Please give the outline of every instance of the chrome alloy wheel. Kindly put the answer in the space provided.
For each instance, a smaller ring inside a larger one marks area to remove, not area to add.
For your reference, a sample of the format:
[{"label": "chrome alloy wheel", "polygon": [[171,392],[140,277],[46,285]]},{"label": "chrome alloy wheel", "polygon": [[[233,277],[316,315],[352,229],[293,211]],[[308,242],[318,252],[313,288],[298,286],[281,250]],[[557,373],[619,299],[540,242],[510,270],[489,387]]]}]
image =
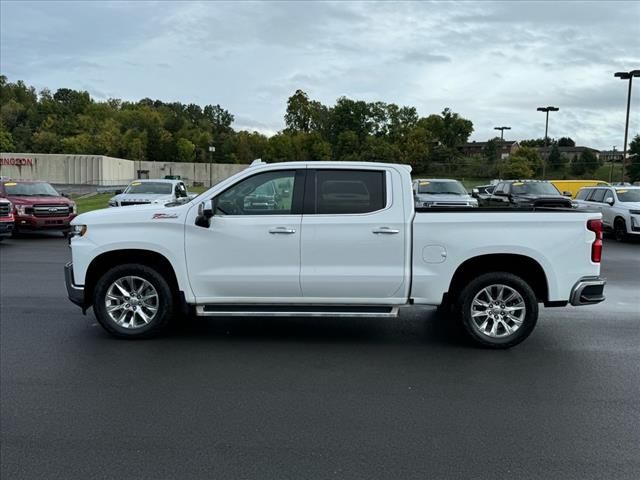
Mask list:
[{"label": "chrome alloy wheel", "polygon": [[513,288],[503,284],[496,284],[485,287],[476,294],[471,304],[471,314],[473,326],[482,335],[493,338],[501,338],[509,336],[516,332],[522,326],[526,313],[525,299]]},{"label": "chrome alloy wheel", "polygon": [[133,276],[127,276],[118,279],[111,284],[107,291],[105,298],[105,305],[106,311],[112,321],[121,327],[131,329],[142,327],[150,323],[156,316],[158,312],[159,298],[158,294],[154,286],[149,282],[141,277]]}]

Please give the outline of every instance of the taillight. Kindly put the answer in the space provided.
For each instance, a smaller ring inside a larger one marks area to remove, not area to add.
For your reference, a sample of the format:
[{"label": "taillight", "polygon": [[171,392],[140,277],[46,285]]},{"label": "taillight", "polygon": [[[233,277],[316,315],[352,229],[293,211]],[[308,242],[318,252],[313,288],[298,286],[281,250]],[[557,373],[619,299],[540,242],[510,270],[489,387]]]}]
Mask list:
[{"label": "taillight", "polygon": [[595,233],[596,237],[592,244],[591,253],[591,258],[592,262],[596,263],[600,263],[602,255],[603,240],[602,221],[599,219],[587,220],[587,229]]}]

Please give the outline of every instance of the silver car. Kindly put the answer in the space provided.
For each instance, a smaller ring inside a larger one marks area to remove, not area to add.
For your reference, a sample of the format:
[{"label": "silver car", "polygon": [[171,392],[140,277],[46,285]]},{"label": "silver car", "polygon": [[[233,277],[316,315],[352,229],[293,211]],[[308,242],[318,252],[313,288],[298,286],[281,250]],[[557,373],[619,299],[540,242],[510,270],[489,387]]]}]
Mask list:
[{"label": "silver car", "polygon": [[478,203],[477,199],[473,198],[459,181],[451,179],[418,179],[413,181],[413,188],[416,208],[451,207],[459,207],[478,208]]}]

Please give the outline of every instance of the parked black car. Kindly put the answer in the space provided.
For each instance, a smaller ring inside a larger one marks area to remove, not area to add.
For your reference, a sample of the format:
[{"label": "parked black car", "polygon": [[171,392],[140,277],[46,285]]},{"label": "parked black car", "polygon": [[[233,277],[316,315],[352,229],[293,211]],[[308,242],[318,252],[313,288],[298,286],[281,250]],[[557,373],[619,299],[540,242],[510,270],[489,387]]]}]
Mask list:
[{"label": "parked black car", "polygon": [[529,180],[511,180],[498,183],[489,198],[487,204],[494,207],[502,206],[519,207],[547,207],[572,208],[572,202],[570,198],[561,194],[554,185],[547,181]]}]

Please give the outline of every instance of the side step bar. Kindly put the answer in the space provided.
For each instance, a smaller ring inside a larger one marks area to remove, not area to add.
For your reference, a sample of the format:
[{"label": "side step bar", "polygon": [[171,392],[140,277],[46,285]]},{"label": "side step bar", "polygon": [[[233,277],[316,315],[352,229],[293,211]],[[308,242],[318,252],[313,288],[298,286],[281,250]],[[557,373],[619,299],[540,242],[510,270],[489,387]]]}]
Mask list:
[{"label": "side step bar", "polygon": [[196,316],[210,316],[227,317],[231,316],[254,317],[336,317],[398,317],[399,306],[364,306],[342,305],[241,305],[210,304],[196,306]]}]

